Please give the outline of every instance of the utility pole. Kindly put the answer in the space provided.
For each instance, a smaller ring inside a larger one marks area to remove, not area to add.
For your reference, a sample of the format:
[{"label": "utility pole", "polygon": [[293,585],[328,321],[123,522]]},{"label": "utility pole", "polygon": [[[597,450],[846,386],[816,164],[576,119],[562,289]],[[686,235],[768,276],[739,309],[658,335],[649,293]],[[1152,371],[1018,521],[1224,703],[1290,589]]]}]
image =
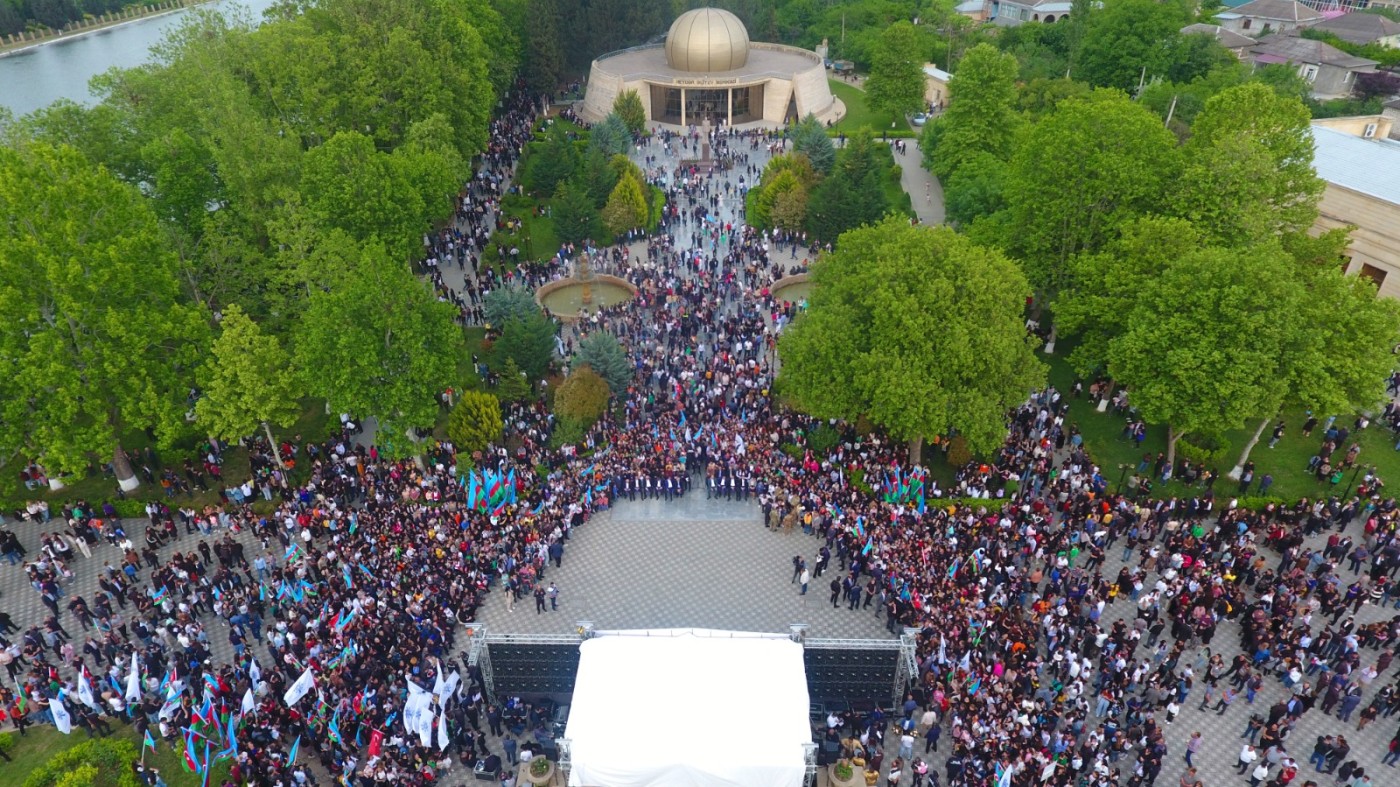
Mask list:
[{"label": "utility pole", "polygon": [[1174,110],[1177,104],[1178,96],[1174,94],[1164,125],[1168,127],[1174,114]]}]

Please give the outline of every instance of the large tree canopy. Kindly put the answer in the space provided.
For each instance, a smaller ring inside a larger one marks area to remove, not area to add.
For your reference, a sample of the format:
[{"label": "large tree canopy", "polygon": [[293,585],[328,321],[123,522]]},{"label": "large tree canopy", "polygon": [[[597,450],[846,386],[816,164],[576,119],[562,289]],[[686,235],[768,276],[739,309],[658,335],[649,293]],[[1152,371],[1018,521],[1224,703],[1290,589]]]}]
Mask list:
[{"label": "large tree canopy", "polygon": [[381,419],[381,447],[401,455],[411,452],[402,436],[407,428],[432,426],[437,413],[438,394],[453,384],[463,340],[451,304],[438,301],[429,284],[418,280],[404,264],[391,259],[381,245],[369,244],[346,275],[327,290],[313,293],[308,311],[298,324],[295,358],[310,392],[327,400],[334,409]]},{"label": "large tree canopy", "polygon": [[1016,111],[1017,92],[1016,83],[1018,67],[1014,56],[1000,52],[985,42],[969,49],[949,84],[950,103],[946,112],[937,120],[927,126],[924,135],[925,164],[941,178],[946,178],[965,163],[982,153],[1004,161],[1010,158],[1017,132],[1023,123]]},{"label": "large tree canopy", "polygon": [[845,233],[834,251],[822,256],[811,269],[815,285],[809,309],[783,334],[780,344],[782,394],[800,409],[819,417],[868,418],[897,438],[912,441],[957,431],[974,451],[992,451],[1006,436],[1006,412],[1044,382],[1045,368],[1033,355],[1033,342],[1023,327],[1023,309],[1030,288],[1018,267],[996,251],[980,247],[945,227],[910,226],[904,219],[889,218],[878,224]]},{"label": "large tree canopy", "polygon": [[1038,290],[1054,292],[1061,286],[1070,259],[1078,254],[1095,251],[1115,237],[1124,224],[1155,209],[1164,201],[1163,191],[1176,172],[1178,159],[1175,139],[1162,125],[1161,120],[1117,90],[1098,90],[1084,98],[1068,98],[1034,127],[1013,158],[1005,193],[1009,206],[1011,236],[1003,241],[1025,265],[1032,283]]},{"label": "large tree canopy", "polygon": [[176,257],[163,242],[155,217],[144,197],[72,148],[37,144],[0,150],[0,285],[0,356],[7,371],[0,375],[0,451],[31,451],[53,472],[83,472],[92,457],[113,458],[124,432],[151,429],[165,446],[185,430],[186,393],[209,333],[201,312],[181,301]]}]

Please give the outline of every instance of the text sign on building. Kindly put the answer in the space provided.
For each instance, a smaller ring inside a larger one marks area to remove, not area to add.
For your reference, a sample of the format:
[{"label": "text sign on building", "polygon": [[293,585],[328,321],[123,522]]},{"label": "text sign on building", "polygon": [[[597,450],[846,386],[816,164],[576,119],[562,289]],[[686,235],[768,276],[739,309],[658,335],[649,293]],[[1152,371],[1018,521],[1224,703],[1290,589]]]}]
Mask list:
[{"label": "text sign on building", "polygon": [[738,78],[678,78],[671,80],[673,84],[679,86],[706,86],[737,85],[739,81]]}]

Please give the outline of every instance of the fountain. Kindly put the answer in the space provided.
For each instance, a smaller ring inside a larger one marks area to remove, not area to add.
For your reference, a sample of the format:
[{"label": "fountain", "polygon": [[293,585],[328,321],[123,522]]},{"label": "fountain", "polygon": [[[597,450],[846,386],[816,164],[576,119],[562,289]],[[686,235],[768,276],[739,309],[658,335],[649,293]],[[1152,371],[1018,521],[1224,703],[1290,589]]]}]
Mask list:
[{"label": "fountain", "polygon": [[788,302],[802,304],[810,300],[810,295],[814,285],[809,278],[810,274],[806,271],[784,277],[774,282],[770,290],[773,298],[778,302]]},{"label": "fountain", "polygon": [[637,287],[619,277],[593,272],[588,253],[582,253],[573,274],[568,278],[547,283],[536,291],[536,301],[556,317],[567,322],[572,322],[597,309],[609,307],[631,300],[637,293]]}]

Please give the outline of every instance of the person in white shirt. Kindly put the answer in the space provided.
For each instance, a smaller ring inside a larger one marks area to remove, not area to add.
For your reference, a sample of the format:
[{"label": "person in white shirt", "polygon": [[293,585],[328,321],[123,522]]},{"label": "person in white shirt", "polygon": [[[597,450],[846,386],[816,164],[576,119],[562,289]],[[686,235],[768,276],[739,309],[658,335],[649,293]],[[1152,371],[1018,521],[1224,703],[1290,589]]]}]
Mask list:
[{"label": "person in white shirt", "polygon": [[1259,759],[1258,752],[1252,744],[1245,744],[1239,755],[1239,768],[1238,773],[1242,775],[1246,773],[1250,766]]}]

